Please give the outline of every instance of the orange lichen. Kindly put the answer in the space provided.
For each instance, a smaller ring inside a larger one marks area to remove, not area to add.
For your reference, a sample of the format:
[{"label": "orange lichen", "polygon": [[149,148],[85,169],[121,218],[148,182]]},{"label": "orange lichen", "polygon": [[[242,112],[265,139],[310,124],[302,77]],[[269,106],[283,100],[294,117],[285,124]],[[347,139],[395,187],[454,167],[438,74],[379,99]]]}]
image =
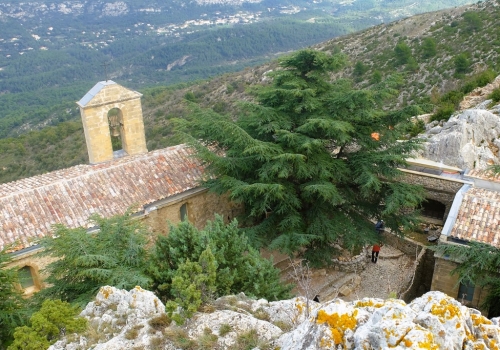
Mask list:
[{"label": "orange lichen", "polygon": [[296,306],[299,311],[299,313],[302,313],[304,308],[304,304],[301,302],[297,303],[296,302]]},{"label": "orange lichen", "polygon": [[112,289],[106,286],[105,287],[101,287],[100,291],[102,295],[103,295],[105,299],[109,299],[108,298],[112,293]]},{"label": "orange lichen", "polygon": [[418,347],[421,349],[438,350],[439,350],[439,346],[438,345],[434,343],[433,337],[431,333],[427,333],[426,336],[426,340],[418,343]]},{"label": "orange lichen", "polygon": [[320,348],[330,348],[334,347],[334,346],[333,342],[329,339],[322,338],[320,341]]},{"label": "orange lichen", "polygon": [[411,347],[413,344],[413,342],[409,341],[411,340],[406,339],[405,338],[404,343],[406,347]]},{"label": "orange lichen", "polygon": [[484,324],[491,325],[492,323],[490,320],[485,317],[481,315],[472,314],[471,316],[473,323],[474,326],[479,326],[480,324]]},{"label": "orange lichen", "polygon": [[467,327],[465,328],[466,336],[469,340],[470,340],[474,342],[476,340],[474,336],[470,333]]},{"label": "orange lichen", "polygon": [[317,323],[320,324],[326,323],[329,327],[332,334],[333,341],[336,345],[342,343],[345,331],[349,329],[352,330],[356,327],[357,323],[356,317],[357,315],[357,309],[351,315],[347,314],[343,314],[339,315],[338,313],[328,314],[323,310],[319,310],[317,318]]},{"label": "orange lichen", "polygon": [[373,300],[368,300],[366,301],[357,301],[355,305],[357,307],[372,307],[379,308],[383,306],[384,306],[384,304],[379,302],[378,303],[374,303]]},{"label": "orange lichen", "polygon": [[461,324],[458,322],[457,321],[456,327],[457,329],[461,327]]},{"label": "orange lichen", "polygon": [[434,315],[438,316],[441,322],[446,321],[444,320],[449,320],[455,317],[459,317],[461,313],[459,307],[456,306],[448,303],[447,304],[446,300],[441,300],[440,304],[438,305],[433,305],[431,309],[431,313]]}]

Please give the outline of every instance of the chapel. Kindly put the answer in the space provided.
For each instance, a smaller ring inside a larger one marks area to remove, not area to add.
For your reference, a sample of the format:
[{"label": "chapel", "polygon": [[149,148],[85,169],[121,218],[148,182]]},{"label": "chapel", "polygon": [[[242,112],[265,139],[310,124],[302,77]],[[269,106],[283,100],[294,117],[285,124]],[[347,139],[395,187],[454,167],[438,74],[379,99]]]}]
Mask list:
[{"label": "chapel", "polygon": [[38,257],[37,239],[51,235],[54,225],[61,224],[69,228],[85,227],[89,230],[95,229],[89,219],[93,213],[105,217],[123,214],[128,210],[154,231],[166,234],[168,230],[167,222],[176,223],[187,219],[200,228],[217,213],[230,220],[238,213],[239,207],[222,197],[210,193],[199,185],[204,168],[186,145],[179,145],[149,152],[146,145],[140,93],[128,89],[112,81],[100,81],[78,101],[90,163],[84,164],[39,175],[0,185],[0,250],[7,246],[14,258],[12,264],[19,268],[22,289],[29,295],[43,288],[44,275],[39,271],[48,263],[47,258]]}]

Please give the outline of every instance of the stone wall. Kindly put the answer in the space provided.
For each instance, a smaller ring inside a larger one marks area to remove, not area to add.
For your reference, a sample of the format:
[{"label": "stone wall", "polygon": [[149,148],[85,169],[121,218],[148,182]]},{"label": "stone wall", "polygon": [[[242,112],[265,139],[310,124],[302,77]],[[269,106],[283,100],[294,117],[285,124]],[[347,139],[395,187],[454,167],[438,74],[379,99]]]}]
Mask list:
[{"label": "stone wall", "polygon": [[[15,267],[20,269],[26,266],[30,267],[30,271],[33,279],[34,285],[24,290],[24,295],[29,296],[45,287],[44,280],[47,276],[43,274],[43,269],[51,262],[55,260],[49,257],[41,257],[37,255],[38,250],[33,250],[33,251],[13,257],[12,262],[5,267],[8,268],[13,268]],[[22,289],[20,285],[18,289]]]},{"label": "stone wall", "polygon": [[371,249],[369,253],[369,248],[364,248],[359,255],[349,258],[344,258],[340,257],[338,258],[332,259],[332,267],[336,270],[347,272],[359,272],[364,270],[369,259],[366,258],[368,254],[371,254]]},{"label": "stone wall", "polygon": [[464,182],[459,180],[455,180],[450,178],[442,178],[438,176],[429,174],[421,175],[416,172],[407,170],[403,170],[404,174],[404,179],[401,181],[411,184],[422,185],[425,189],[436,190],[442,192],[446,192],[454,194],[463,186]]},{"label": "stone wall", "polygon": [[187,209],[188,220],[200,229],[204,227],[207,221],[213,221],[216,213],[220,215],[228,222],[240,214],[242,210],[242,206],[229,201],[226,196],[220,196],[213,193],[209,193],[207,189],[199,189],[191,193],[184,194],[175,197],[165,203],[154,207],[144,215],[144,220],[146,224],[152,231],[157,233],[168,234],[169,227],[168,223],[177,224],[181,221],[181,207],[186,203]]},{"label": "stone wall", "polygon": [[408,302],[420,296],[433,289],[432,284],[435,263],[434,252],[428,249],[423,245],[408,238],[403,238],[385,231],[383,234],[384,241],[391,246],[398,249],[405,254],[415,259],[416,259],[422,251],[422,249],[426,249],[422,256],[418,261],[415,272],[415,275],[411,283],[408,287],[408,290],[400,297]]},{"label": "stone wall", "polygon": [[[439,257],[435,257],[435,261],[434,274],[433,274],[431,290],[440,291],[450,296],[455,298],[460,302],[462,298],[459,295],[459,276],[456,274],[452,274],[452,272],[458,265],[458,264],[446,258]],[[475,287],[473,298],[471,302],[464,301],[463,304],[467,306],[475,308],[479,310],[484,314],[487,314],[487,310],[481,309],[480,306],[488,293],[480,287]]]}]

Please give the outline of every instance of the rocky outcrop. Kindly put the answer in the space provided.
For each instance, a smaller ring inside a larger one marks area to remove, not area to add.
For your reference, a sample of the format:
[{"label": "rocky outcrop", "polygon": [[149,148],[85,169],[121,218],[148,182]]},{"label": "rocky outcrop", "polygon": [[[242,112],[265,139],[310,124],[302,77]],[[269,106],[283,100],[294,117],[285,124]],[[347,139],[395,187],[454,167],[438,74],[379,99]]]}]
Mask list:
[{"label": "rocky outcrop", "polygon": [[500,332],[499,319],[488,320],[476,310],[465,307],[454,299],[440,292],[430,292],[408,304],[400,300],[392,299],[385,300],[367,298],[352,302],[336,299],[320,304],[300,297],[287,300],[272,302],[247,298],[243,294],[219,298],[181,326],[173,325],[165,314],[163,303],[152,293],[137,287],[129,292],[111,287],[102,287],[94,302],[89,303],[81,315],[89,320],[89,329],[85,334],[71,335],[51,346],[50,350],[70,349],[180,349],[189,344],[194,348],[228,349],[243,342],[258,349],[278,348],[282,350],[315,349],[423,349],[483,349],[492,348],[500,342]]},{"label": "rocky outcrop", "polygon": [[500,105],[487,109],[492,100],[487,100],[472,109],[468,109],[457,113],[450,117],[448,121],[443,121],[439,122],[435,121],[426,126],[426,132],[419,137],[425,139],[424,149],[422,153],[422,157],[438,162],[442,162],[447,165],[454,166],[464,169],[484,169],[490,165],[495,164],[500,164],[500,115]]}]

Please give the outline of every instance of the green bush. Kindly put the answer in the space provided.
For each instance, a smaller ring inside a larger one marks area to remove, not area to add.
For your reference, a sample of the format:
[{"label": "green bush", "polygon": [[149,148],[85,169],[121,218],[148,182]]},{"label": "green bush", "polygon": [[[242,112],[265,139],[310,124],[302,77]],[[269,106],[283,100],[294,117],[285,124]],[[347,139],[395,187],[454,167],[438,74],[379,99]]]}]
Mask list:
[{"label": "green bush", "polygon": [[446,103],[445,103],[438,107],[438,108],[435,113],[431,116],[430,121],[438,121],[445,120],[449,119],[451,115],[455,112],[455,108],[452,104]]},{"label": "green bush", "polygon": [[410,137],[414,137],[421,133],[423,133],[425,130],[425,123],[424,121],[419,119],[414,123],[411,126],[408,131],[410,136]]},{"label": "green bush", "polygon": [[[196,289],[201,288],[199,298],[203,301],[209,300],[211,293],[215,297],[243,292],[248,295],[271,300],[277,300],[289,297],[290,285],[283,284],[280,280],[280,271],[273,266],[272,261],[263,258],[258,251],[251,247],[245,234],[240,231],[236,219],[226,225],[222,217],[217,216],[213,222],[209,222],[203,230],[199,230],[187,221],[181,223],[177,226],[170,226],[169,236],[158,236],[152,256],[151,272],[157,294],[164,300],[179,298],[179,294],[182,289],[194,284]],[[208,280],[197,280],[200,271],[211,271],[211,257],[206,250],[210,246],[210,252],[215,259],[213,263],[216,267],[215,278],[211,274]],[[188,272],[194,274],[189,277]],[[215,288],[211,287],[215,282]]]},{"label": "green bush", "polygon": [[467,73],[470,71],[470,67],[471,63],[469,59],[467,54],[463,53],[461,53],[454,58],[455,71],[458,75]]},{"label": "green bush", "polygon": [[94,214],[91,219],[100,230],[90,236],[85,228],[69,229],[61,225],[56,226],[54,238],[49,237],[42,239],[41,244],[44,250],[41,254],[57,258],[46,267],[49,274],[47,281],[51,286],[44,289],[35,295],[36,300],[40,301],[46,298],[59,299],[84,305],[93,299],[100,287],[104,285],[114,286],[121,289],[131,289],[138,285],[144,288],[150,287],[151,281],[146,272],[149,263],[147,247],[149,232],[139,221],[133,219],[127,214],[104,219]]},{"label": "green bush", "polygon": [[68,303],[60,300],[46,300],[39,311],[34,313],[30,319],[31,326],[25,326],[16,328],[14,335],[14,340],[7,350],[44,350],[59,339],[61,335],[84,331],[87,326],[87,320],[78,316],[79,310]]},{"label": "green bush", "polygon": [[459,106],[460,102],[463,100],[464,94],[462,91],[454,90],[452,90],[442,96],[440,100],[440,104],[449,104],[453,105],[455,109]]},{"label": "green bush", "polygon": [[493,100],[493,102],[500,102],[500,88],[495,88],[487,97],[487,98]]}]

